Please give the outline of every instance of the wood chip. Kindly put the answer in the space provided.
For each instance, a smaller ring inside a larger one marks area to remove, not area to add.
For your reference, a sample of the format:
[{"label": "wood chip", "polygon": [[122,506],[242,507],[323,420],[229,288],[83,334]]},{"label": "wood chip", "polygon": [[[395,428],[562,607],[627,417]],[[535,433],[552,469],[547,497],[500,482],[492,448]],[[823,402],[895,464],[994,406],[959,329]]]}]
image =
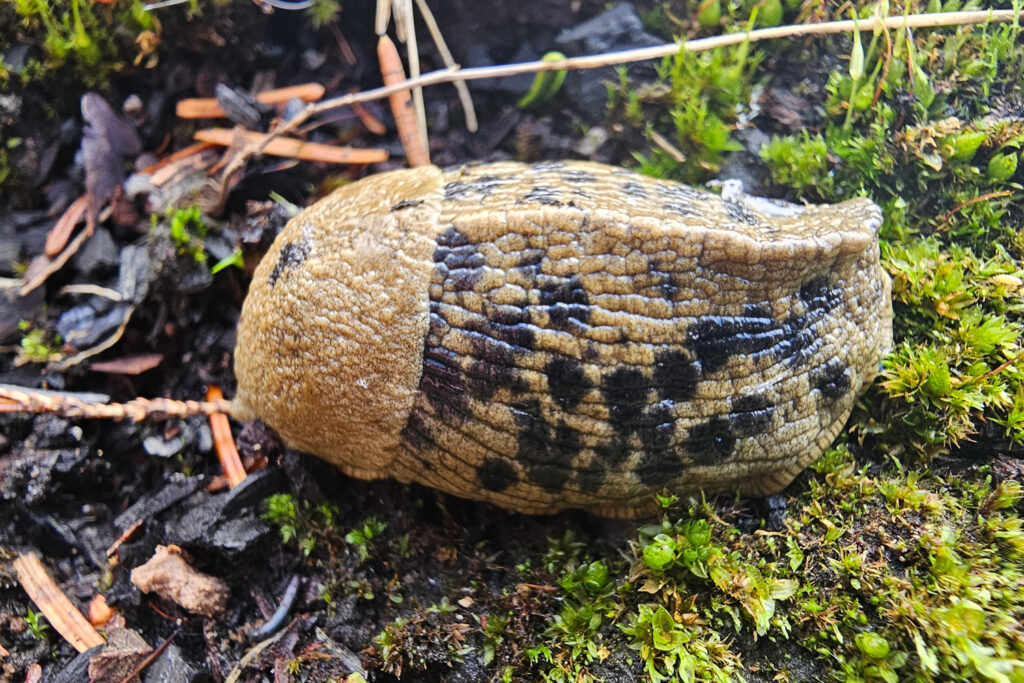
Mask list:
[{"label": "wood chip", "polygon": [[[233,439],[228,418],[226,414],[210,414],[209,420],[215,448],[225,476],[231,488],[241,483],[246,477],[246,473]],[[217,386],[210,386],[206,395],[206,401],[219,401],[223,399],[223,394]]]},{"label": "wood chip", "polygon": [[107,603],[105,597],[101,594],[96,594],[91,601],[89,607],[89,620],[92,625],[96,627],[100,627],[106,625],[116,612]]},{"label": "wood chip", "polygon": [[37,555],[33,554],[20,554],[13,563],[20,584],[56,631],[79,652],[83,652],[91,648],[105,643],[104,639],[85,617],[70,601],[57,586]]},{"label": "wood chip", "polygon": [[19,289],[19,295],[23,297],[44,283],[49,277],[63,266],[81,247],[84,243],[94,232],[95,223],[91,214],[86,215],[86,227],[78,233],[72,241],[55,257],[51,258],[44,254],[39,255],[32,260],[24,276],[25,284]]},{"label": "wood chip", "polygon": [[191,566],[188,555],[179,547],[158,545],[154,556],[147,562],[131,571],[131,582],[144,593],[155,592],[163,598],[179,605],[190,612],[210,617],[216,616],[225,610],[230,592],[226,584],[218,578],[200,572]]}]

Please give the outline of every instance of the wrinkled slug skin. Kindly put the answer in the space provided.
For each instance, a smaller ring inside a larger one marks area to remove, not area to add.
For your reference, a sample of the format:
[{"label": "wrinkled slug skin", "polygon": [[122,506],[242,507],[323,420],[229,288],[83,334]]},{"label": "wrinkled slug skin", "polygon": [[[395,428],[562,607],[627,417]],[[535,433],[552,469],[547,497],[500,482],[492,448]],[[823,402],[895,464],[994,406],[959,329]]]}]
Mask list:
[{"label": "wrinkled slug skin", "polygon": [[879,208],[864,198],[829,206],[799,206],[744,196],[727,198],[595,163],[557,162],[529,165],[506,162],[443,171],[432,167],[379,174],[343,188],[298,215],[286,227],[257,269],[242,313],[234,362],[239,385],[234,410],[242,419],[258,416],[279,432],[288,445],[318,455],[358,478],[395,477],[524,512],[546,513],[577,506],[605,516],[636,516],[654,510],[654,493],[735,490],[750,494],[778,492],[833,442],[891,344],[890,281],[878,263]]}]

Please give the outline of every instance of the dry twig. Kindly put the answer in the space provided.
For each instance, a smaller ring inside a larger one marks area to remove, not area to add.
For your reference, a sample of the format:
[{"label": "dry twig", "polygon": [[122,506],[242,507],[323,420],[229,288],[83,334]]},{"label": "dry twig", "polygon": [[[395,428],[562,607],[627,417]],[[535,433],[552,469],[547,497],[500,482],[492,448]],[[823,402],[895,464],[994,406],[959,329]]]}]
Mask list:
[{"label": "dry twig", "polygon": [[[387,161],[387,151],[383,149],[342,147],[308,142],[295,138],[274,136],[264,147],[262,144],[269,135],[251,131],[241,131],[248,146],[261,145],[263,153],[309,161],[332,163],[365,164]],[[194,138],[198,140],[224,146],[231,146],[237,131],[224,128],[212,128],[195,131]]]},{"label": "dry twig", "polygon": [[89,401],[60,392],[44,392],[17,389],[9,386],[0,387],[0,413],[47,413],[69,418],[131,420],[136,422],[148,419],[182,418],[196,415],[231,414],[231,402],[223,399],[212,401],[182,401],[164,398],[150,399],[138,398],[126,403],[104,403]]},{"label": "dry twig", "polygon": [[79,652],[84,652],[96,646],[105,644],[105,640],[57,586],[36,554],[20,554],[15,560],[13,565],[19,581],[30,598],[45,616],[54,629]]}]

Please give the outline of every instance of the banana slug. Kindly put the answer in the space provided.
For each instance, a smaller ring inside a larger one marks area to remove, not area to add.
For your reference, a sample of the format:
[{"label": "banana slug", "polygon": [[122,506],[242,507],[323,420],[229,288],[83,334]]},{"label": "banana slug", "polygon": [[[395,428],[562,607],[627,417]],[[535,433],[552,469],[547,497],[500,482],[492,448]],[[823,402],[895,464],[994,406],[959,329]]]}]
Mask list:
[{"label": "banana slug", "polygon": [[238,389],[232,410],[238,417],[264,419],[288,445],[328,460],[357,479],[391,477],[532,514],[579,507],[604,516],[635,516],[655,510],[654,493],[735,490],[756,496],[779,491],[833,442],[892,342],[890,280],[879,264],[880,209],[866,198],[819,206],[803,206],[735,194],[725,197],[601,164],[581,162],[498,163],[443,170],[431,166],[378,174],[339,189],[290,220],[256,270],[239,322],[235,362]]}]

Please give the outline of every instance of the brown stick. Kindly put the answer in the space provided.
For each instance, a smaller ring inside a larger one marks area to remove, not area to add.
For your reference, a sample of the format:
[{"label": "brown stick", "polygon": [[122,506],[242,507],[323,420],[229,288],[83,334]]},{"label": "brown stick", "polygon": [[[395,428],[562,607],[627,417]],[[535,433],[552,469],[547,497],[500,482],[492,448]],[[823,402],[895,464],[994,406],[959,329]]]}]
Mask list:
[{"label": "brown stick", "polygon": [[[386,161],[388,156],[385,149],[343,147],[306,142],[297,138],[275,137],[261,150],[266,154],[312,161],[331,163],[366,164]],[[231,146],[236,133],[232,129],[214,128],[196,131],[194,139],[223,146]],[[261,145],[268,136],[262,133],[245,131],[241,132],[249,145]]]},{"label": "brown stick", "polygon": [[[316,83],[308,83],[299,85],[264,91],[255,96],[256,100],[264,104],[272,106],[284,103],[294,98],[307,102],[314,102],[320,100],[326,91],[323,85]],[[176,114],[179,118],[188,119],[221,118],[226,116],[215,98],[187,98],[179,101],[176,106]]]},{"label": "brown stick", "polygon": [[[412,97],[407,89],[390,94],[389,102],[402,145],[406,153],[407,161],[411,167],[430,165],[430,160],[426,144],[417,123],[412,103]],[[396,47],[391,39],[385,35],[380,37],[378,43],[378,56],[383,82],[387,85],[404,82],[405,76],[400,57]]]}]

